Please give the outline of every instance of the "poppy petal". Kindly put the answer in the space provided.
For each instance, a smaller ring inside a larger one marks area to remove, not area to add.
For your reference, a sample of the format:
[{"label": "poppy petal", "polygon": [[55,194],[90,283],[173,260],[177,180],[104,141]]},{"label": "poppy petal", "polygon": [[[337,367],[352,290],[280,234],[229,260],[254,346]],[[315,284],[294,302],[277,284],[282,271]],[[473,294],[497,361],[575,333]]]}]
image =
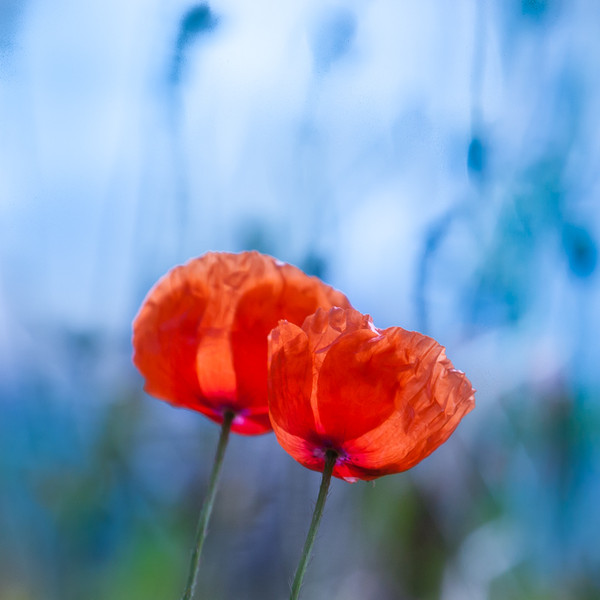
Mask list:
[{"label": "poppy petal", "polygon": [[306,333],[300,327],[283,320],[271,333],[269,337],[270,359],[269,394],[269,412],[273,426],[290,436],[309,437],[314,436],[316,426],[311,404],[313,363]]},{"label": "poppy petal", "polygon": [[394,404],[397,378],[397,366],[393,360],[394,356],[387,340],[371,329],[359,329],[343,336],[331,344],[326,354],[319,373],[317,389],[318,425],[320,433],[329,437],[336,443],[354,439],[377,427],[389,418],[396,408]]},{"label": "poppy petal", "polygon": [[133,362],[145,377],[145,389],[148,393],[165,400],[193,408],[198,407],[198,399],[202,396],[196,372],[197,333],[208,302],[208,294],[204,280],[190,277],[186,267],[176,267],[150,291],[133,324],[133,345],[134,349]]},{"label": "poppy petal", "polygon": [[396,391],[396,412],[378,427],[347,443],[345,449],[352,457],[353,464],[362,469],[373,470],[382,474],[407,470],[422,460],[447,440],[462,419],[474,406],[474,392],[469,381],[463,373],[455,369],[445,355],[444,348],[430,338],[398,328],[386,331],[391,341],[398,343],[401,339],[412,344],[409,351],[406,345],[399,345],[404,359],[416,364],[412,377],[403,379]]}]

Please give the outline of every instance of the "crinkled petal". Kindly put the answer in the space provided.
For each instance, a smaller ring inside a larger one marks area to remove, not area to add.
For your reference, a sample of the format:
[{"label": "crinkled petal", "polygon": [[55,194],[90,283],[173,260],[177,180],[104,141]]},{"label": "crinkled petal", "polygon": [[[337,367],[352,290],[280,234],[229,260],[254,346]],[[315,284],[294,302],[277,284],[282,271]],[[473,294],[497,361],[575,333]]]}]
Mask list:
[{"label": "crinkled petal", "polygon": [[341,444],[345,441],[354,439],[379,426],[391,416],[395,409],[394,401],[397,384],[398,371],[393,352],[386,340],[377,332],[370,329],[359,329],[341,337],[329,347],[319,373],[317,385],[317,425],[322,436],[330,437],[334,443]]},{"label": "crinkled petal", "polygon": [[365,315],[341,303],[330,309],[320,308],[306,318],[301,327],[307,332],[311,352],[320,355],[324,358],[326,352],[332,343],[339,340],[341,336],[350,334],[358,330],[369,330],[376,332],[369,315]]},{"label": "crinkled petal", "polygon": [[174,269],[161,279],[149,293],[133,323],[133,345],[134,349],[133,362],[145,378],[145,388],[148,393],[178,405],[194,408],[203,401],[196,371],[196,356],[198,344],[198,329],[209,301],[209,295],[205,280],[191,277],[187,268],[183,266]]},{"label": "crinkled petal", "polygon": [[[312,387],[312,359],[306,334],[300,327],[283,320],[269,335],[270,355],[269,396],[269,411],[272,423],[276,431],[285,432],[287,436],[309,438],[315,435],[315,422],[310,402]],[[279,439],[285,449],[293,454],[293,449],[286,448],[285,442]]]},{"label": "crinkled petal", "polygon": [[400,328],[392,328],[382,332],[398,350],[398,359],[414,366],[409,370],[403,371],[395,395],[396,409],[390,418],[377,427],[354,440],[347,442],[345,449],[352,458],[352,464],[359,469],[384,474],[407,470],[421,461],[447,440],[462,419],[474,406],[474,391],[465,374],[453,368],[452,363],[446,358],[444,348],[432,339],[414,332],[408,332]]}]

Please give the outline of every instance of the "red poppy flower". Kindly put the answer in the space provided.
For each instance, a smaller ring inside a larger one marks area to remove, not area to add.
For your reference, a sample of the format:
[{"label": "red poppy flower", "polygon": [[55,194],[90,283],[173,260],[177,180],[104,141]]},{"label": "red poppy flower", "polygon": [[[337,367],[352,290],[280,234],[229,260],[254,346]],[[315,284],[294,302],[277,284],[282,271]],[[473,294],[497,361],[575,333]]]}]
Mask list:
[{"label": "red poppy flower", "polygon": [[267,387],[267,335],[280,319],[299,324],[319,307],[350,306],[347,298],[315,277],[310,277],[297,268],[256,252],[237,253],[210,253],[173,269],[162,278],[148,294],[133,324],[134,363],[145,378],[145,391],[175,405],[197,410],[220,424],[226,411],[235,412],[232,430],[244,434],[260,434],[271,430],[268,414]]},{"label": "red poppy flower", "polygon": [[283,321],[270,334],[269,410],[274,431],[280,444],[292,457],[311,470],[323,471],[326,451],[333,450],[338,454],[333,474],[350,481],[367,480],[409,469],[430,454],[450,436],[463,416],[474,407],[474,390],[465,375],[454,368],[445,355],[445,349],[429,337],[397,327],[381,330],[374,327],[371,318],[352,309],[333,308],[318,311],[306,319],[302,327]]}]

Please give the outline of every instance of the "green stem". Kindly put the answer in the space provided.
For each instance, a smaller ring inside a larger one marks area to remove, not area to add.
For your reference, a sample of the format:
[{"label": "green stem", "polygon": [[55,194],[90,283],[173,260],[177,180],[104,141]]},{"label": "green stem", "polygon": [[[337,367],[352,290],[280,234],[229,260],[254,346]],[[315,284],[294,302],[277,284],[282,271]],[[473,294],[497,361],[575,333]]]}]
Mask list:
[{"label": "green stem", "polygon": [[305,542],[301,558],[296,571],[291,591],[290,600],[296,600],[298,599],[303,579],[311,553],[322,516],[333,471],[338,455],[334,450],[328,450],[326,454],[326,460],[319,492],[308,534]]},{"label": "green stem", "polygon": [[202,550],[207,532],[208,524],[211,514],[217,490],[219,477],[229,436],[231,425],[235,415],[232,411],[227,411],[224,416],[216,453],[210,477],[207,492],[201,510],[198,523],[195,545],[191,560],[189,573],[185,591],[182,600],[192,600],[196,586]]}]

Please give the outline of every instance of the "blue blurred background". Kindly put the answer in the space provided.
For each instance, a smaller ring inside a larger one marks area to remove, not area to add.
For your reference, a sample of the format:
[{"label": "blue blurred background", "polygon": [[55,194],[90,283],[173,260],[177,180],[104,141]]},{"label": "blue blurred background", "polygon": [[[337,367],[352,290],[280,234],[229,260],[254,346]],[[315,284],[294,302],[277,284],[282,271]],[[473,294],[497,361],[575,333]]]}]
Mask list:
[{"label": "blue blurred background", "polygon": [[[176,0],[0,0],[0,600],[170,600],[182,593],[197,516],[219,430],[197,413],[175,409],[146,395],[130,359],[130,324],[147,290],[168,268],[207,251],[257,249],[298,265],[344,291],[359,310],[370,313],[378,327],[400,325],[436,337],[477,388],[477,406],[447,444],[410,472],[367,483],[334,482],[304,592],[306,599],[367,600],[594,599],[600,597],[600,413],[598,240],[600,233],[600,13],[596,0],[299,0],[292,2],[222,0],[197,4]],[[232,437],[202,569],[200,588],[210,600],[285,599],[317,494],[319,475],[301,468],[268,435],[257,438]]]}]

